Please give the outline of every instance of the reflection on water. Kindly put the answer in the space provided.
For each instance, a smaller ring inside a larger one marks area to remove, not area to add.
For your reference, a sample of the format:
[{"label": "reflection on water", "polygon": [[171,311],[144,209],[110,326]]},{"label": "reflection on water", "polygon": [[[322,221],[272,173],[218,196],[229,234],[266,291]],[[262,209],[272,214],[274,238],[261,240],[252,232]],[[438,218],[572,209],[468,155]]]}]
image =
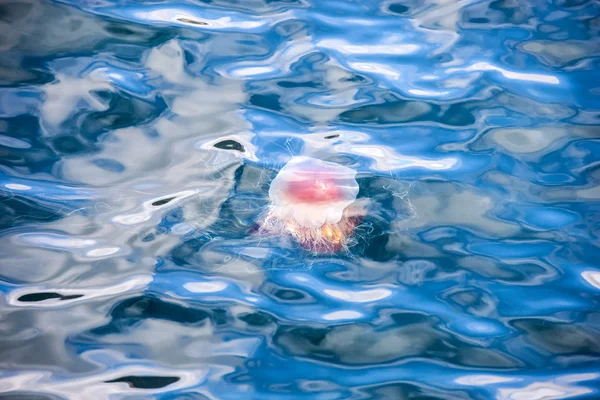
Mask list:
[{"label": "reflection on water", "polygon": [[[164,399],[409,399],[591,399],[599,396],[600,318],[600,252],[598,246],[599,69],[600,6],[594,1],[521,2],[505,0],[373,1],[159,1],[23,0],[0,2],[0,258],[1,323],[0,392],[2,398],[71,399],[157,398]],[[333,162],[357,170],[358,200],[369,203],[368,214],[354,232],[356,242],[347,252],[317,255],[278,235],[256,235],[259,218],[268,207],[270,183],[290,158],[301,155]]]}]

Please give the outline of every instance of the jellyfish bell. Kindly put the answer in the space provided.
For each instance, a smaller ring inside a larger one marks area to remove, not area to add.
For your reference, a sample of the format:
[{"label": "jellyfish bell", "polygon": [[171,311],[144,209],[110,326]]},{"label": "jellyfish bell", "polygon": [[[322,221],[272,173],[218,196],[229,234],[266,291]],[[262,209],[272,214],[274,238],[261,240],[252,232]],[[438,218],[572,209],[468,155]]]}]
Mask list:
[{"label": "jellyfish bell", "polygon": [[341,221],[344,209],[354,202],[359,189],[355,179],[356,171],[341,165],[306,157],[295,157],[282,168],[272,183],[269,192],[272,215],[283,219],[294,220],[300,225],[314,227],[319,227],[325,224],[334,224]]},{"label": "jellyfish bell", "polygon": [[355,170],[338,164],[302,156],[292,158],[279,172],[271,184],[269,192],[270,205],[263,222],[263,231],[270,233],[288,233],[303,247],[317,252],[338,251],[346,246],[349,238],[364,213],[362,207],[354,205],[359,190]]}]

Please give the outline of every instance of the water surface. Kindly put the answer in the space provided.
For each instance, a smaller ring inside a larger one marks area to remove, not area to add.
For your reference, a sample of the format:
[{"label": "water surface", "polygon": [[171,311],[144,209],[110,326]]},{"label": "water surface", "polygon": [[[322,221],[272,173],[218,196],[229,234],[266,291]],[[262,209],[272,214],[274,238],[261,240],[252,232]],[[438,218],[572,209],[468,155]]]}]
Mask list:
[{"label": "water surface", "polygon": [[[0,394],[1,399],[567,399],[600,398],[600,254],[598,243],[600,200],[598,157],[600,153],[600,3],[593,1],[399,1],[285,0],[212,1],[22,0],[0,2]],[[357,232],[358,244],[340,255],[312,254],[282,237],[256,237],[252,228],[268,203],[268,185],[285,162],[297,154],[338,162],[357,170],[361,198],[371,200],[371,212]]]}]

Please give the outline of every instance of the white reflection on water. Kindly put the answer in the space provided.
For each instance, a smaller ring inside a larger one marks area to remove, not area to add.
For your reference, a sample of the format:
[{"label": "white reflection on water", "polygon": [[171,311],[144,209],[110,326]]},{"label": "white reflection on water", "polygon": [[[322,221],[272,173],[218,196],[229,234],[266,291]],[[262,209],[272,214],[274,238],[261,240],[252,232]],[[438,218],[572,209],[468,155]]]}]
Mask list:
[{"label": "white reflection on water", "polygon": [[583,273],[582,271],[582,276],[589,284],[598,289],[600,289],[600,271],[584,271]]},{"label": "white reflection on water", "polygon": [[504,388],[498,389],[497,400],[554,400],[570,398],[595,392],[591,388],[573,385],[575,383],[597,379],[600,375],[588,373],[589,374],[575,374],[562,376],[549,381],[532,383],[524,387],[516,388]]},{"label": "white reflection on water", "polygon": [[86,256],[91,257],[104,257],[116,254],[120,249],[119,247],[105,247],[101,248],[98,248],[91,250],[86,253]]},{"label": "white reflection on water", "polygon": [[[34,389],[39,393],[44,393],[67,397],[73,400],[108,400],[125,396],[158,394],[173,390],[196,386],[204,380],[207,374],[207,369],[196,369],[176,370],[172,368],[164,368],[131,364],[127,366],[95,373],[89,376],[78,377],[74,376],[67,380],[54,378],[49,372],[22,372],[8,376],[0,377],[0,391],[4,392],[17,391],[26,391]],[[163,388],[157,389],[136,389],[131,387],[125,382],[105,383],[108,381],[120,378],[124,376],[176,376],[180,380]]]},{"label": "white reflection on water", "polygon": [[56,126],[65,121],[77,109],[82,109],[81,102],[84,102],[90,110],[97,111],[104,111],[108,110],[109,106],[108,102],[101,100],[92,93],[100,90],[115,91],[108,78],[95,74],[91,74],[82,78],[74,77],[70,77],[64,74],[56,74],[56,81],[45,86],[44,90],[46,98],[41,107],[41,114],[44,120],[51,125]]},{"label": "white reflection on water", "polygon": [[[147,221],[156,213],[160,211],[160,209],[167,206],[171,206],[180,202],[185,199],[195,195],[199,195],[199,190],[189,190],[176,193],[169,194],[161,198],[157,198],[146,201],[140,206],[141,210],[140,212],[129,214],[123,214],[115,216],[112,221],[126,225],[132,225]],[[153,204],[159,202],[164,199],[170,199],[168,202],[162,205]]]},{"label": "white reflection on water", "polygon": [[247,29],[259,28],[265,25],[265,22],[260,20],[253,21],[249,20],[244,21],[234,20],[230,17],[223,17],[215,19],[208,19],[203,16],[189,13],[182,10],[166,8],[149,11],[138,11],[134,13],[135,17],[146,22],[164,23],[195,26],[202,26],[206,25],[210,29],[222,29],[226,28]]},{"label": "white reflection on water", "polygon": [[33,245],[47,248],[62,249],[68,249],[83,248],[92,246],[97,243],[95,240],[89,239],[76,238],[65,235],[61,235],[49,233],[44,234],[38,233],[37,234],[31,233],[22,234],[13,236],[13,240],[17,243],[26,243],[27,247]]},{"label": "white reflection on water", "polygon": [[325,39],[317,42],[317,46],[334,49],[349,55],[356,54],[367,54],[371,55],[378,54],[401,55],[405,55],[413,53],[419,50],[419,45],[400,43],[401,38],[395,37],[392,36],[385,39],[384,43],[376,44],[370,44],[360,45],[349,42],[343,39]]},{"label": "white reflection on water", "polygon": [[471,386],[484,386],[488,385],[508,382],[520,380],[516,378],[502,376],[490,375],[482,375],[468,375],[457,378],[455,382],[462,385]]},{"label": "white reflection on water", "polygon": [[391,171],[410,168],[424,168],[430,170],[447,170],[455,168],[460,165],[460,158],[449,157],[429,160],[421,157],[415,157],[399,154],[389,147],[382,145],[375,146],[365,145],[355,145],[346,146],[339,146],[351,153],[368,156],[374,160],[374,169],[381,171]]},{"label": "white reflection on water", "polygon": [[350,62],[349,66],[355,70],[363,72],[379,74],[392,79],[395,80],[399,79],[401,75],[399,71],[395,68],[391,68],[385,65],[371,62]]},{"label": "white reflection on water", "polygon": [[354,291],[350,290],[346,291],[342,290],[328,289],[324,289],[323,293],[329,296],[342,300],[353,303],[362,303],[375,301],[383,299],[388,297],[392,295],[392,291],[388,289],[382,288],[375,288],[377,289],[357,290]]},{"label": "white reflection on water", "polygon": [[4,185],[7,189],[14,190],[19,190],[17,191],[25,190],[29,190],[33,189],[29,186],[21,184],[13,184],[9,183]]},{"label": "white reflection on water", "polygon": [[487,62],[477,62],[466,68],[452,68],[445,71],[448,73],[452,73],[458,71],[494,71],[498,72],[508,79],[519,80],[551,84],[556,85],[560,83],[560,81],[556,76],[550,75],[536,74],[517,72],[504,69]]},{"label": "white reflection on water", "polygon": [[323,315],[322,318],[327,321],[341,321],[357,319],[364,317],[362,313],[352,310],[340,310]]},{"label": "white reflection on water", "polygon": [[[38,287],[31,287],[15,289],[7,295],[8,303],[14,306],[25,307],[49,307],[51,308],[65,306],[71,303],[76,302],[85,301],[90,299],[139,291],[146,288],[153,280],[152,276],[148,275],[137,275],[124,280],[120,283],[111,285],[75,288],[71,285],[67,288],[42,286]],[[53,299],[31,303],[20,301],[19,298],[24,295],[38,292],[49,292],[58,293],[63,296],[76,295],[82,295],[80,297],[69,299],[60,299],[62,300]]]},{"label": "white reflection on water", "polygon": [[210,282],[189,282],[184,284],[183,287],[187,290],[194,293],[210,293],[219,292],[227,288],[228,284],[223,281],[212,281]]}]

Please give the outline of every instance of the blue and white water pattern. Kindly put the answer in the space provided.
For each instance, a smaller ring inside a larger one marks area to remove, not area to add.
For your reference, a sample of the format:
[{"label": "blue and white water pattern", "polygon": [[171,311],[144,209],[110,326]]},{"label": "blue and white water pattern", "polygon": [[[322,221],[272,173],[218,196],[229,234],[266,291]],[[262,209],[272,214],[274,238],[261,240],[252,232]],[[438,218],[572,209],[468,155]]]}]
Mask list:
[{"label": "blue and white water pattern", "polygon": [[[600,395],[600,2],[580,0],[274,0],[1,0],[0,7],[0,399],[224,399],[391,399],[599,399]],[[370,201],[370,212],[356,231],[354,247],[336,254],[313,254],[287,238],[256,235],[256,223],[269,204],[268,186],[285,162],[300,155],[336,162],[358,171],[359,198]]]}]

